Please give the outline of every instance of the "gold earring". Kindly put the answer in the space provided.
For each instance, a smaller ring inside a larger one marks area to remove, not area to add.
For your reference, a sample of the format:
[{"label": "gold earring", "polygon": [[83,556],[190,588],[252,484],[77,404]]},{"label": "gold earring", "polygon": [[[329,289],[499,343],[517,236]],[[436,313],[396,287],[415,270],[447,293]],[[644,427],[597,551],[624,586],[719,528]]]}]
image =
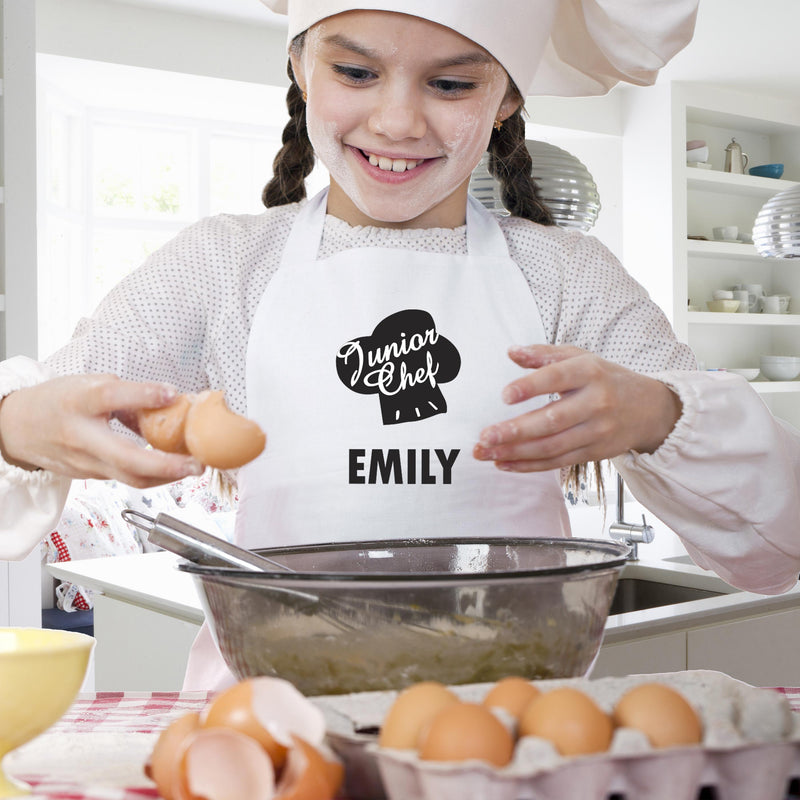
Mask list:
[{"label": "gold earring", "polygon": [[493,126],[494,130],[495,130],[499,131],[502,127],[504,122],[498,119],[495,119]]},{"label": "gold earring", "polygon": [[302,90],[302,98],[304,103],[307,102],[308,96],[306,91],[304,90]]}]

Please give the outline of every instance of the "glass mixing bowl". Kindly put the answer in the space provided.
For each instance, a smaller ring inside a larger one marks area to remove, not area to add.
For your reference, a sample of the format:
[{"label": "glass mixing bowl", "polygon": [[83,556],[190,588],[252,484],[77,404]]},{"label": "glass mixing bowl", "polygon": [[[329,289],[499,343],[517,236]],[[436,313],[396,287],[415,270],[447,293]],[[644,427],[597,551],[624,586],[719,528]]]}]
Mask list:
[{"label": "glass mixing bowl", "polygon": [[266,674],[286,678],[307,696],[402,688],[425,679],[452,685],[490,681],[513,674],[531,679],[584,676],[598,652],[617,581],[630,548],[611,540],[565,539],[488,539],[355,542],[257,551],[287,566],[294,572],[250,572],[229,567],[181,563],[178,568],[195,576],[210,627],[226,663],[238,679]]}]

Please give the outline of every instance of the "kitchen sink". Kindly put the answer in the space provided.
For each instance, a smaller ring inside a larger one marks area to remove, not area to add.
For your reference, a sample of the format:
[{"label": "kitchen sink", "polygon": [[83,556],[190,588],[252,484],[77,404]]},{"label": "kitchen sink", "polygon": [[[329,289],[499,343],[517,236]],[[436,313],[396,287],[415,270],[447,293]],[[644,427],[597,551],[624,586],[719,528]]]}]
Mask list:
[{"label": "kitchen sink", "polygon": [[609,614],[611,615],[641,610],[720,596],[725,593],[710,590],[659,582],[637,578],[623,578],[619,579]]}]

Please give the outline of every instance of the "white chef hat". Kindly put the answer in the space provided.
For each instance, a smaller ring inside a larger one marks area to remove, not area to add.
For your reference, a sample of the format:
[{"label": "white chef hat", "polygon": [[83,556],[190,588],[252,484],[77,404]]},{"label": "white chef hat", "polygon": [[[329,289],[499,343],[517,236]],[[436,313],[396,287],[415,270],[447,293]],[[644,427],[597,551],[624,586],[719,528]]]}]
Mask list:
[{"label": "white chef hat", "polygon": [[261,0],[278,14],[288,14],[289,40],[322,19],[349,10],[386,10],[413,15],[447,26],[482,46],[501,63],[524,95],[586,96],[603,94],[620,81],[641,85],[654,84],[659,70],[692,39],[699,0],[310,0]]}]

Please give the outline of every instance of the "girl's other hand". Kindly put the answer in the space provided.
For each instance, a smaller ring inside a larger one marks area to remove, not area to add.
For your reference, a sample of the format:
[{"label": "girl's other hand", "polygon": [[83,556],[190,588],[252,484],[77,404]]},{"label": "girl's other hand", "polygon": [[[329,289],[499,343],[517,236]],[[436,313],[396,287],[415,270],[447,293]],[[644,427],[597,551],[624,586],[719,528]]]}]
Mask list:
[{"label": "girl's other hand", "polygon": [[135,421],[137,409],[161,407],[172,402],[177,393],[174,388],[158,383],[140,383],[121,380],[113,375],[76,375],[56,378],[35,386],[14,391],[0,402],[0,450],[8,463],[30,469],[43,468],[71,478],[114,479],[135,487],[144,488],[178,480],[189,475],[201,475],[204,467],[191,457],[148,449],[112,429],[108,422],[115,417],[138,433]]},{"label": "girl's other hand", "polygon": [[542,407],[484,429],[473,452],[475,459],[495,461],[497,468],[519,472],[543,471],[612,458],[630,450],[651,454],[663,443],[680,417],[682,405],[677,395],[661,382],[636,373],[576,347],[564,345],[534,345],[510,348],[509,355],[516,364],[532,370],[503,388],[503,400],[512,405],[537,396],[558,394],[559,398]]}]

